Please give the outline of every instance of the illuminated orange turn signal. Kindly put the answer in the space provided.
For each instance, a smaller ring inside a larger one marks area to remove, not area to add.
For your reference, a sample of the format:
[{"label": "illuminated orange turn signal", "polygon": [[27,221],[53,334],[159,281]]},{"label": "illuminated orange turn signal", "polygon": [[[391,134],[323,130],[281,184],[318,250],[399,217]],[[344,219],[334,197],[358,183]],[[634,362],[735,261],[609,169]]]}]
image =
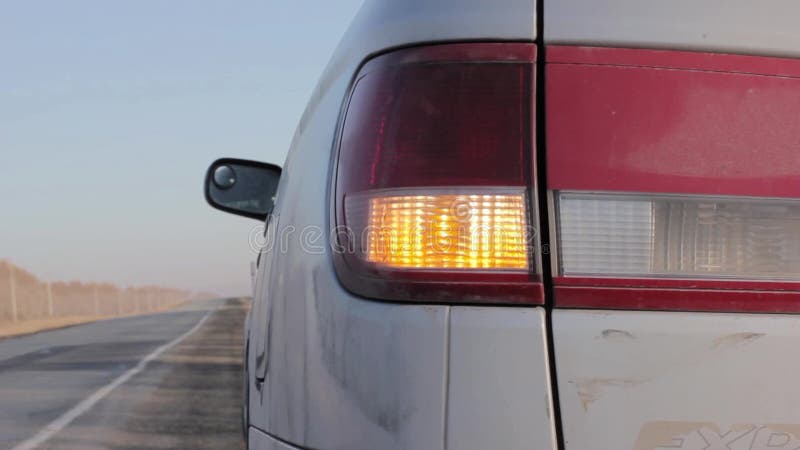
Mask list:
[{"label": "illuminated orange turn signal", "polygon": [[540,244],[535,230],[539,229],[537,205],[541,202],[533,188],[537,186],[534,118],[536,45],[528,43],[467,43],[424,46],[395,51],[367,60],[356,77],[350,96],[346,101],[332,178],[331,205],[333,261],[338,279],[346,290],[363,298],[404,302],[474,304],[544,304]]},{"label": "illuminated orange turn signal", "polygon": [[412,195],[362,194],[350,199],[348,213],[366,216],[362,239],[365,261],[378,265],[397,268],[442,269],[485,269],[528,270],[528,259],[526,241],[526,205],[524,193],[472,193],[466,194],[434,193],[422,195],[417,190]]}]

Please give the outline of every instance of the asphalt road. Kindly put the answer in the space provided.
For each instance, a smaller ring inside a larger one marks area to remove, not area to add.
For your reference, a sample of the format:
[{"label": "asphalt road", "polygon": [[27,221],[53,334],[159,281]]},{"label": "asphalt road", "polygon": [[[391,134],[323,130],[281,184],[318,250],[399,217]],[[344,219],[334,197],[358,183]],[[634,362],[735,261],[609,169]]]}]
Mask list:
[{"label": "asphalt road", "polygon": [[15,338],[0,340],[0,449],[24,450],[39,449],[243,449],[240,424],[242,328],[247,305],[245,300],[231,299],[200,303],[176,311],[131,318],[121,318]]}]

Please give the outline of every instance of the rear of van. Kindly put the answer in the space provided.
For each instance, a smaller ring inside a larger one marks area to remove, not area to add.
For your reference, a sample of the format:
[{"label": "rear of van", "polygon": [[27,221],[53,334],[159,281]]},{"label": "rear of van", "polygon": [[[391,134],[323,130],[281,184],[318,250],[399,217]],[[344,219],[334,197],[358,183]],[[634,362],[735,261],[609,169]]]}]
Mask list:
[{"label": "rear of van", "polygon": [[799,5],[785,0],[764,5],[740,0],[662,3],[621,0],[386,1],[368,0],[332,59],[300,123],[281,179],[270,227],[281,242],[261,255],[250,323],[248,365],[250,448],[379,449],[759,449],[800,449],[800,393],[794,347],[800,343],[800,64]]}]

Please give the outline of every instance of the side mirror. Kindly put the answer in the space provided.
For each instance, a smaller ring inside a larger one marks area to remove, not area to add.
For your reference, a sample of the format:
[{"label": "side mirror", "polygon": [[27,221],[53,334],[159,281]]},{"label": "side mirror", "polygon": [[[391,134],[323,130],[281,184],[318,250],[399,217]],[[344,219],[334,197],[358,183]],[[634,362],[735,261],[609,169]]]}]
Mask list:
[{"label": "side mirror", "polygon": [[252,161],[228,158],[216,160],[207,171],[205,182],[205,196],[208,203],[213,207],[226,212],[264,221],[274,208],[274,199],[281,173],[281,168],[275,165]]}]

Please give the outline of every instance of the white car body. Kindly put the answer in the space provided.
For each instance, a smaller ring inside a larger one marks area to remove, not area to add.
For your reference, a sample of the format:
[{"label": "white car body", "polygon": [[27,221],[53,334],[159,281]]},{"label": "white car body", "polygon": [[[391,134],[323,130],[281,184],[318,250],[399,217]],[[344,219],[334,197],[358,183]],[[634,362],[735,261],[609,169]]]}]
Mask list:
[{"label": "white car body", "polygon": [[[328,450],[446,449],[450,450],[523,449],[613,450],[716,449],[800,449],[800,388],[796,382],[800,361],[795,357],[800,340],[800,319],[795,315],[565,309],[540,307],[476,306],[389,303],[361,298],[345,289],[337,279],[327,235],[321,237],[319,252],[307,252],[296,239],[285,239],[285,249],[264,252],[255,279],[255,298],[248,329],[249,449],[267,450],[302,448]],[[782,0],[766,4],[744,0],[720,1],[550,0],[539,6],[532,0],[367,0],[327,67],[300,122],[282,174],[271,228],[330,228],[331,163],[342,109],[359,66],[372,56],[393,49],[422,44],[477,41],[647,48],[800,57],[800,3]],[[544,37],[537,35],[540,22],[544,27]],[[255,381],[263,370],[264,382]]]}]

